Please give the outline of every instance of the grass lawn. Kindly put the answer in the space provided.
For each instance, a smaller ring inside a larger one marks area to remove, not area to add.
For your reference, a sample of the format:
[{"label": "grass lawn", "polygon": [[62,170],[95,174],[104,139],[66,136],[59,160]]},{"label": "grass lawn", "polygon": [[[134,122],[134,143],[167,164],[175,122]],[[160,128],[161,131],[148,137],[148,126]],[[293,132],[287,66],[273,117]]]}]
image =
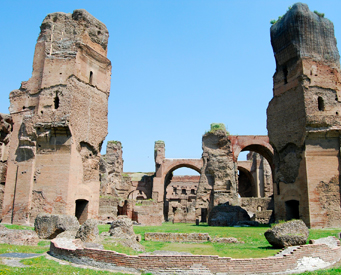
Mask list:
[{"label": "grass lawn", "polygon": [[62,265],[55,261],[46,259],[43,255],[42,257],[39,257],[31,259],[25,259],[21,261],[24,265],[25,264],[29,266],[24,268],[18,267],[10,267],[6,265],[2,264],[2,261],[0,257],[0,275],[11,274],[15,275],[22,274],[35,274],[54,275],[58,274],[62,275],[67,274],[81,274],[85,275],[102,274],[113,274],[120,275],[124,273],[114,273],[106,271],[99,271],[90,269],[86,269],[75,267],[68,265]]},{"label": "grass lawn", "polygon": [[[243,258],[257,258],[275,255],[281,249],[274,249],[267,241],[264,236],[264,232],[270,227],[213,227],[206,224],[201,224],[198,226],[191,224],[177,223],[179,224],[166,223],[161,226],[134,226],[134,230],[136,234],[141,234],[142,238],[141,244],[146,247],[146,252],[151,252],[157,250],[165,250],[187,252],[194,254],[207,255],[217,255],[222,257]],[[217,237],[235,237],[240,241],[244,241],[244,244],[240,243],[236,244],[223,244],[207,242],[205,243],[180,243],[162,242],[144,241],[144,232],[160,232],[183,233],[208,233],[212,238]],[[309,239],[316,239],[329,236],[336,236],[340,229],[311,229]],[[124,250],[120,250],[120,248],[108,243],[103,245],[105,249],[136,255],[137,253],[126,248]],[[100,232],[108,232],[110,225],[99,225]]]},{"label": "grass lawn", "polygon": [[[240,258],[249,258],[266,257],[271,256],[277,253],[280,249],[273,249],[265,239],[264,233],[269,227],[211,227],[206,224],[201,224],[198,226],[191,224],[179,224],[165,223],[161,226],[134,226],[134,230],[136,234],[141,234],[142,238],[141,244],[145,246],[147,252],[151,252],[155,250],[165,250],[185,252],[189,252],[193,254],[210,255],[217,255],[225,257]],[[30,266],[25,268],[9,267],[1,263],[0,257],[0,275],[5,274],[114,274],[103,271],[96,271],[88,269],[83,269],[57,263],[49,260],[43,256],[33,259],[22,260],[22,262]],[[217,237],[235,237],[240,241],[244,241],[244,244],[220,244],[207,242],[205,243],[182,243],[160,242],[144,241],[144,232],[162,232],[185,233],[208,233],[212,238]],[[16,245],[0,244],[0,254],[12,252],[39,253],[43,253],[49,250],[49,241],[42,241],[36,246],[22,246]],[[311,229],[309,239],[316,239],[329,236],[337,236],[341,229]],[[128,248],[108,242],[106,242],[103,248],[127,254],[137,255],[138,253]],[[301,273],[308,275],[314,275],[341,274],[341,267],[331,269],[313,272]],[[108,232],[110,225],[99,225],[99,232]],[[22,226],[6,225],[6,227],[13,229],[24,229]],[[25,227],[25,229],[33,229],[32,227]],[[122,273],[113,273],[117,275]]]}]

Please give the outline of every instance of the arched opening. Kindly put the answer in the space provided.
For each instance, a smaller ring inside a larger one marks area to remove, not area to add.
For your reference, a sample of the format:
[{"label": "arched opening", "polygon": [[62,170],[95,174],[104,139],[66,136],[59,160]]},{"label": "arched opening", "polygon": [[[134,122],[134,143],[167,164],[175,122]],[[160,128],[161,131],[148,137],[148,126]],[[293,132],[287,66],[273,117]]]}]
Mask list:
[{"label": "arched opening", "polygon": [[76,200],[75,204],[75,215],[81,225],[82,224],[88,219],[88,205],[89,201],[82,199],[78,199],[80,200]]},{"label": "arched opening", "polygon": [[320,111],[324,111],[325,110],[325,106],[323,98],[319,96],[318,99],[318,110]]},{"label": "arched opening", "polygon": [[123,205],[122,206],[118,205],[117,208],[118,212],[117,210],[117,216],[123,215],[127,215],[128,214],[127,211],[127,200],[125,200]]},{"label": "arched opening", "polygon": [[146,190],[138,189],[135,190],[130,192],[128,196],[128,199],[134,200],[138,201],[136,200],[144,200],[148,199],[146,192]]},{"label": "arched opening", "polygon": [[[238,157],[238,192],[241,197],[270,197],[273,193],[273,176],[272,153],[268,151],[270,150],[260,145],[249,145],[244,148]],[[271,162],[268,162],[270,158]]]},{"label": "arched opening", "polygon": [[238,166],[238,192],[241,197],[256,197],[257,195],[256,191],[257,192],[254,179],[251,173],[247,168],[240,166]]},{"label": "arched opening", "polygon": [[164,217],[165,221],[182,222],[195,222],[195,204],[196,192],[198,187],[200,176],[199,169],[195,167],[187,166],[186,164],[182,164],[177,166],[173,168],[167,173],[165,177],[164,188]]},{"label": "arched opening", "polygon": [[240,197],[240,202],[243,209],[247,211],[251,219],[260,223],[269,223],[271,219],[274,210],[273,201],[273,167],[268,160],[272,161],[272,153],[269,148],[268,148],[263,145],[256,144],[252,144],[243,148],[238,157],[238,194]]},{"label": "arched opening", "polygon": [[286,220],[299,219],[299,201],[295,200],[290,200],[285,202],[286,216]]}]

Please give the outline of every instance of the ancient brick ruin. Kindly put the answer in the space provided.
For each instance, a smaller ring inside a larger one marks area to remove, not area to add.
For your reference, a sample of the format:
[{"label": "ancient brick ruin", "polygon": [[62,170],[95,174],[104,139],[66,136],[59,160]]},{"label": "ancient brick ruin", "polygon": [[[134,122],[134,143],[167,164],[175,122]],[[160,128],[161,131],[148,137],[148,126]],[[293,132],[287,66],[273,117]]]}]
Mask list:
[{"label": "ancient brick ruin", "polygon": [[[242,209],[248,220],[267,223],[274,218],[278,220],[300,218],[310,227],[339,227],[341,222],[339,177],[340,149],[340,66],[333,25],[330,21],[312,12],[303,4],[295,4],[286,14],[271,27],[271,39],[276,61],[273,96],[267,111],[269,136],[236,136],[228,134],[222,125],[216,125],[202,137],[203,154],[201,159],[166,159],[164,141],[156,141],[154,147],[155,171],[146,173],[123,173],[122,144],[118,141],[108,141],[106,155],[100,156],[101,145],[107,133],[107,119],[111,64],[107,57],[108,32],[105,25],[83,10],[75,10],[73,14],[57,13],[49,14],[43,21],[35,50],[32,77],[19,88],[10,93],[10,115],[0,114],[0,179],[0,201],[2,208],[2,220],[7,223],[30,224],[39,213],[48,213],[76,215],[81,223],[88,218],[96,218],[104,222],[115,220],[117,216],[124,215],[141,224],[159,225],[164,221],[185,222],[208,221],[212,209],[216,215],[218,209]],[[200,176],[174,177],[173,172],[183,166],[199,172]],[[237,161],[241,151],[250,151],[247,161]]]},{"label": "ancient brick ruin", "polygon": [[267,110],[267,125],[270,141],[274,149],[274,197],[276,218],[280,220],[296,218],[301,218],[310,227],[341,227],[340,190],[340,139],[341,121],[339,113],[341,109],[340,88],[340,73],[339,54],[337,49],[333,23],[317,14],[310,11],[307,5],[299,3],[293,6],[279,21],[271,27],[271,40],[276,62],[276,71],[273,78],[274,84],[272,99]]},{"label": "ancient brick ruin", "polygon": [[98,166],[102,142],[107,134],[107,110],[111,72],[111,63],[106,57],[107,53],[108,31],[104,25],[84,10],[75,10],[73,14],[55,13],[47,15],[42,24],[35,50],[32,77],[26,82],[22,82],[20,89],[12,91],[10,95],[10,112],[13,122],[13,128],[9,144],[5,190],[2,211],[3,222],[21,224],[32,223],[39,212],[76,215],[81,222],[98,215],[99,189],[99,171]]}]

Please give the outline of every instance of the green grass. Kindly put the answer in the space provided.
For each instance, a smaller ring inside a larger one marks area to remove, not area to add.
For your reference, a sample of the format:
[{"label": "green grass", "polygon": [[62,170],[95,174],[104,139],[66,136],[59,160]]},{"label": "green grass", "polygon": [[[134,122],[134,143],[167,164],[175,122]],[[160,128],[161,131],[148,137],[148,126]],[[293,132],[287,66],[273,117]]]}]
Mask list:
[{"label": "green grass", "polygon": [[30,226],[17,225],[13,224],[3,224],[6,228],[11,229],[26,230],[34,230],[34,227]]},{"label": "green grass", "polygon": [[[134,230],[136,234],[141,234],[142,238],[141,244],[145,246],[146,252],[151,252],[157,250],[163,250],[187,252],[194,254],[209,255],[217,255],[222,257],[243,258],[253,258],[266,257],[274,255],[280,250],[278,249],[274,249],[267,241],[264,236],[264,233],[270,226],[248,227],[213,227],[203,223],[198,226],[191,224],[177,223],[179,224],[163,223],[162,226],[134,226]],[[244,244],[230,244],[212,243],[210,242],[197,244],[193,243],[178,243],[162,242],[144,241],[144,232],[160,232],[183,233],[208,233],[212,238],[217,237],[235,237],[240,241],[244,241]],[[341,229],[309,229],[310,234],[308,240],[313,239],[317,239],[329,236],[337,236]],[[123,253],[127,253],[127,251],[122,250],[118,247],[110,246],[105,245],[105,249],[112,250]],[[100,232],[107,232],[111,225],[100,225],[99,228]],[[137,252],[132,252],[127,254],[135,255]]]},{"label": "green grass", "polygon": [[[134,226],[134,230],[136,234],[141,234],[142,238],[141,244],[145,246],[146,252],[151,252],[157,250],[164,250],[184,252],[188,252],[197,255],[216,255],[224,257],[241,258],[254,258],[271,256],[277,253],[280,249],[273,249],[265,239],[264,233],[269,227],[265,226],[261,227],[211,227],[203,223],[198,226],[191,224],[179,224],[165,223],[161,226]],[[109,273],[77,268],[63,265],[56,262],[48,260],[44,257],[23,260],[23,263],[30,265],[26,268],[16,268],[6,266],[0,263],[0,275],[3,274],[107,274]],[[234,237],[246,243],[231,244],[211,243],[212,242],[200,243],[180,243],[162,242],[144,241],[144,232],[160,232],[183,233],[208,233],[212,238],[217,237]],[[4,244],[0,244],[0,254],[12,252],[33,253],[43,253],[49,250],[49,241],[44,241],[39,242],[38,246],[25,246]],[[337,236],[341,229],[310,229],[309,239],[316,239],[329,236]],[[132,249],[106,241],[103,248],[131,255],[138,255],[139,253],[132,250]],[[308,275],[314,275],[341,274],[341,267],[331,269],[313,272],[301,273]],[[110,225],[99,225],[99,232],[108,232]],[[5,227],[20,229],[24,229],[23,226],[7,226]],[[29,227],[25,229],[33,229]]]},{"label": "green grass", "polygon": [[31,259],[27,259],[20,261],[24,264],[29,266],[24,268],[18,267],[10,267],[5,265],[0,262],[0,275],[15,274],[15,275],[22,274],[42,274],[47,275],[52,274],[50,275],[78,274],[90,275],[97,274],[114,274],[119,275],[124,273],[113,273],[105,271],[99,271],[90,269],[86,269],[74,267],[70,265],[62,265],[55,261],[46,259],[45,256],[39,257]]},{"label": "green grass", "polygon": [[48,251],[49,251],[49,244],[42,243],[46,241],[44,241],[38,243],[38,246],[30,246],[18,245],[4,244],[0,244],[0,254],[7,253],[16,253],[14,252],[21,253],[44,253]]},{"label": "green grass", "polygon": [[336,267],[338,268],[332,268],[324,270],[320,270],[309,272],[300,273],[301,275],[305,274],[303,275],[336,275],[341,274],[341,267]]},{"label": "green grass", "polygon": [[[213,227],[206,224],[201,224],[198,226],[191,224],[179,224],[165,223],[161,226],[135,226],[134,230],[136,234],[141,234],[142,238],[141,244],[145,247],[147,252],[151,252],[155,250],[163,250],[187,252],[197,255],[217,255],[222,257],[243,258],[255,258],[271,256],[277,253],[280,249],[273,249],[266,240],[263,233],[269,228],[265,227]],[[161,232],[184,233],[208,233],[212,238],[217,237],[235,237],[240,241],[244,241],[244,244],[240,243],[234,244],[227,244],[207,242],[203,243],[178,243],[162,242],[144,241],[144,232]]]}]

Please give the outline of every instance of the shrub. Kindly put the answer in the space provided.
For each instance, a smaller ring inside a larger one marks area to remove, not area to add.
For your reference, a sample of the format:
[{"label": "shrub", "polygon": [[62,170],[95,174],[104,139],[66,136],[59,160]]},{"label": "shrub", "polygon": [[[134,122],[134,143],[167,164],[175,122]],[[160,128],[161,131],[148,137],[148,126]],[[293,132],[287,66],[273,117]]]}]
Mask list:
[{"label": "shrub", "polygon": [[324,18],[325,14],[323,13],[319,13],[318,11],[314,10],[314,13],[317,14],[320,18]]}]

